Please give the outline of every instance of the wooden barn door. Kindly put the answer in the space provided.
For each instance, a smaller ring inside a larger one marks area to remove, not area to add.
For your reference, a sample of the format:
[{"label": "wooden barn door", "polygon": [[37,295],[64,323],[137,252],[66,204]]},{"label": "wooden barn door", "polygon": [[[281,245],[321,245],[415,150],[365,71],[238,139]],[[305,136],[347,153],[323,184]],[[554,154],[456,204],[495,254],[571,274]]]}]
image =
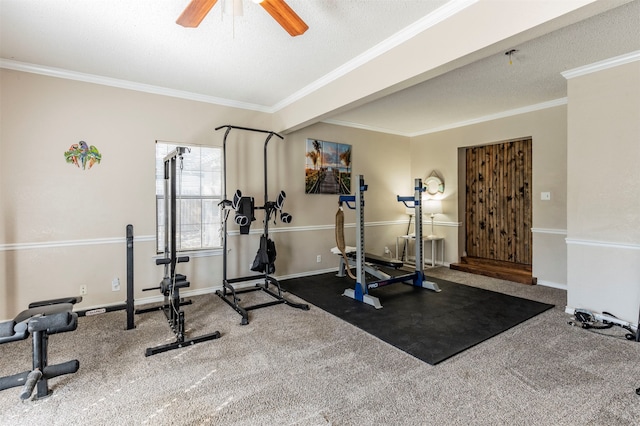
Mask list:
[{"label": "wooden barn door", "polygon": [[531,265],[532,261],[532,205],[531,194],[532,172],[532,140],[529,138],[492,145],[468,148],[466,154],[466,251],[468,256]]}]

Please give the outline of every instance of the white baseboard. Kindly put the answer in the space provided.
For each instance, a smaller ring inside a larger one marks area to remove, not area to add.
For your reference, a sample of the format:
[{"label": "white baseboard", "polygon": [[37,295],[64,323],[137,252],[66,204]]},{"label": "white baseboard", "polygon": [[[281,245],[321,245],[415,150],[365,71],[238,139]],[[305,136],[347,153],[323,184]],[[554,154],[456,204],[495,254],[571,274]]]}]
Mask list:
[{"label": "white baseboard", "polygon": [[551,282],[552,281],[537,280],[537,285],[554,288],[563,290],[567,291],[567,286],[566,284]]},{"label": "white baseboard", "polygon": [[[222,285],[215,286],[181,291],[181,297],[186,298],[201,295],[210,294],[223,289]],[[337,272],[338,268],[334,266],[334,268],[319,270],[303,273],[293,274],[273,277],[280,281],[287,279],[316,275],[331,272]],[[164,296],[158,291],[156,295],[137,299],[134,302],[134,306],[138,307],[142,305],[158,303],[164,303]],[[81,307],[77,307],[76,311],[88,311],[120,305],[125,302],[116,302],[97,306]],[[235,283],[233,288],[240,289],[251,287],[257,283],[262,282],[262,278],[258,276],[254,279],[241,283]]]}]

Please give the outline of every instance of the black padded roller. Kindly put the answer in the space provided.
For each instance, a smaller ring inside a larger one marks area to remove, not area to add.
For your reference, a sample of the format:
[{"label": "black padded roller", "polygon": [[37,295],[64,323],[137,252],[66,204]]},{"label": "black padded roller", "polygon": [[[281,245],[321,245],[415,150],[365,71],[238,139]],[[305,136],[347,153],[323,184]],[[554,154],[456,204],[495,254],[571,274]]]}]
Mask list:
[{"label": "black padded roller", "polygon": [[77,372],[79,368],[79,360],[72,360],[62,363],[45,367],[43,375],[47,379],[55,378],[56,377]]},{"label": "black padded roller", "polygon": [[291,223],[292,219],[292,216],[288,213],[284,213],[284,211],[281,215],[281,221],[284,223]]},{"label": "black padded roller", "polygon": [[20,394],[20,400],[26,400],[30,398],[37,383],[42,376],[42,372],[38,369],[37,369],[30,372],[27,377],[26,381]]},{"label": "black padded roller", "polygon": [[29,333],[40,331],[45,331],[49,334],[53,334],[75,330],[77,327],[77,314],[68,311],[44,316],[37,317],[29,321],[28,326]]},{"label": "black padded roller", "polygon": [[282,210],[284,202],[286,198],[286,194],[284,191],[280,191],[275,204],[276,209],[281,210]]}]

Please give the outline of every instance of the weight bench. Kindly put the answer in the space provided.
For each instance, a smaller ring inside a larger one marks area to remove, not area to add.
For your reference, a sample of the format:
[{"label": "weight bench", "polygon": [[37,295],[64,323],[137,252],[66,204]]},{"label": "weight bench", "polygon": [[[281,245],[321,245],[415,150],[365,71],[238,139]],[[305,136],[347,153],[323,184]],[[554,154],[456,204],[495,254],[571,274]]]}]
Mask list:
[{"label": "weight bench", "polygon": [[[401,261],[380,256],[369,253],[365,253],[365,271],[370,274],[380,279],[385,279],[389,277],[389,275],[379,270],[376,266],[381,266],[389,268],[398,269],[404,265]],[[348,259],[355,264],[357,254],[355,247],[346,246],[345,253]],[[337,276],[342,277],[346,276],[346,269],[347,265],[345,265],[344,259],[340,256],[340,262]],[[332,248],[331,253],[340,255],[341,252],[336,248]]]},{"label": "weight bench", "polygon": [[[418,287],[430,289],[439,292],[440,290],[436,283],[424,280],[424,276],[422,272],[417,270],[415,272],[409,273],[399,270],[404,265],[401,261],[380,256],[368,253],[364,253],[364,272],[376,278],[376,281],[370,282],[363,281],[365,289],[363,289],[362,300],[358,299],[354,289],[345,289],[343,295],[364,302],[378,309],[383,308],[379,299],[368,294],[368,290],[382,287],[399,282]],[[357,253],[354,248],[346,247],[345,253],[347,258],[347,263],[341,255],[337,276],[342,277],[346,276],[346,267],[355,267],[357,262]],[[336,247],[330,250],[336,254],[341,253]],[[356,288],[361,285],[363,283],[356,283]],[[384,271],[380,267],[386,268]]]},{"label": "weight bench", "polygon": [[30,304],[28,309],[21,312],[12,320],[0,322],[0,344],[8,343],[27,339],[31,334],[33,355],[32,370],[0,378],[0,390],[23,386],[20,397],[23,401],[30,398],[35,387],[36,389],[35,399],[46,397],[52,393],[48,385],[48,380],[63,375],[77,372],[79,368],[79,360],[73,360],[53,365],[48,365],[48,335],[72,331],[77,328],[77,314],[72,312],[73,304],[82,301],[81,297],[68,298],[42,301]]},{"label": "weight bench", "polygon": [[[380,256],[365,252],[365,262],[370,264],[392,268],[397,269],[403,266],[403,262],[401,261]],[[351,252],[352,253],[347,253],[347,257],[352,260],[355,261],[357,257],[357,253]]]}]

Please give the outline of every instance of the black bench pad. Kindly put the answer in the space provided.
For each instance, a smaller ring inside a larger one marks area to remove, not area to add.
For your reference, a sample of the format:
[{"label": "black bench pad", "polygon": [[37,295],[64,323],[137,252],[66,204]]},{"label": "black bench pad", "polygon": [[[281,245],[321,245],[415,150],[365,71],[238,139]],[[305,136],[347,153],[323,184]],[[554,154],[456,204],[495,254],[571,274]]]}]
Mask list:
[{"label": "black bench pad", "polygon": [[82,301],[82,296],[75,296],[73,297],[69,297],[33,302],[29,304],[28,308],[34,308],[44,306],[62,304],[76,304]]},{"label": "black bench pad", "polygon": [[45,331],[49,334],[52,334],[75,330],[77,327],[77,315],[71,312],[73,305],[69,303],[61,303],[63,304],[41,306],[28,309],[18,314],[14,319],[0,323],[0,344],[26,339],[33,331]]},{"label": "black bench pad", "polygon": [[[365,253],[365,261],[371,263],[379,265],[384,266],[395,268],[399,268],[403,266],[403,263],[400,261],[368,253]],[[354,260],[358,257],[356,252],[351,252],[346,254],[348,257]]]},{"label": "black bench pad", "polygon": [[16,322],[21,322],[30,318],[37,315],[50,315],[62,312],[69,312],[73,310],[73,305],[69,303],[64,303],[60,304],[52,305],[47,305],[31,308],[21,312],[14,320]]}]

